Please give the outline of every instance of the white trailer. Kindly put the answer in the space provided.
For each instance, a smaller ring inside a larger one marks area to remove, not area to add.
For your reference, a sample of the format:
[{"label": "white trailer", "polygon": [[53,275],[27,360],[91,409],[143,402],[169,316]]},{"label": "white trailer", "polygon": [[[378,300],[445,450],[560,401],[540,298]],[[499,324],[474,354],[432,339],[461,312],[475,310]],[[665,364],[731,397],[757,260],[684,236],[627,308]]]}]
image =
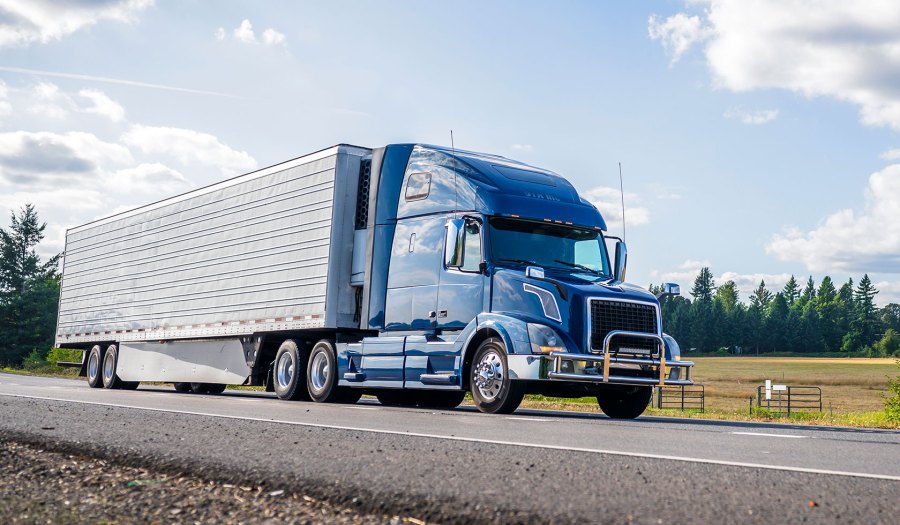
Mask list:
[{"label": "white trailer", "polygon": [[340,145],[90,223],[67,230],[56,342],[57,346],[84,349],[88,380],[96,387],[105,380],[126,387],[145,381],[223,385],[249,382],[261,340],[251,341],[252,335],[305,329],[359,328],[356,287],[351,286],[355,205],[362,159],[371,155],[371,149]]}]

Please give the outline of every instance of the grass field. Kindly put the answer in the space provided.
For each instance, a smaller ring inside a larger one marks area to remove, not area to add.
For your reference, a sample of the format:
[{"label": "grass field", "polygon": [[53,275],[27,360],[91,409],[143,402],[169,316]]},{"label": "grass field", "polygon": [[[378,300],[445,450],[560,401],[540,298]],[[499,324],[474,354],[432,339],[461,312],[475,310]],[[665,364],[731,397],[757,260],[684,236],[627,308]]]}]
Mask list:
[{"label": "grass field", "polygon": [[[695,384],[704,384],[706,415],[670,410],[649,409],[648,413],[679,416],[763,420],[788,420],[770,414],[749,412],[749,401],[752,396],[756,406],[756,389],[768,379],[777,384],[817,386],[822,389],[823,413],[803,413],[794,415],[789,421],[828,425],[871,426],[897,428],[897,424],[886,421],[883,412],[888,379],[900,374],[895,359],[760,357],[703,357],[689,359],[695,362],[693,377]],[[529,396],[524,406],[565,409],[598,410],[594,398],[568,400]]]},{"label": "grass field", "polygon": [[[702,357],[690,359],[696,363],[693,373],[695,383],[704,385],[706,413],[702,414],[672,410],[647,409],[649,414],[712,418],[752,420],[789,420],[762,413],[749,414],[749,399],[753,396],[755,405],[756,388],[769,379],[778,384],[819,386],[823,391],[823,412],[817,414],[803,413],[795,415],[788,421],[827,425],[840,425],[900,428],[899,424],[886,421],[883,411],[888,379],[900,375],[900,371],[894,359],[860,358],[732,357]],[[560,399],[528,395],[522,407],[591,411],[600,411],[594,398]],[[76,370],[51,367],[44,370],[30,372],[40,375],[76,375]]]}]

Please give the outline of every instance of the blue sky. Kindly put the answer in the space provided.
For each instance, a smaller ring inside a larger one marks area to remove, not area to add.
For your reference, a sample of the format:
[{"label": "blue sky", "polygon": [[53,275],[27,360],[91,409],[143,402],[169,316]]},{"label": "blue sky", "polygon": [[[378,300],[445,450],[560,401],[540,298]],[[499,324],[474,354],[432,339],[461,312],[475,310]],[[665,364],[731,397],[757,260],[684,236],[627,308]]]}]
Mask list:
[{"label": "blue sky", "polygon": [[641,285],[673,279],[688,289],[698,268],[708,264],[719,282],[735,279],[745,300],[762,277],[777,290],[789,276],[844,279],[870,273],[880,289],[879,302],[900,301],[900,59],[900,4],[880,1],[847,3],[805,0],[618,2],[360,2],[90,1],[0,0],[0,210],[10,210],[32,201],[49,225],[43,253],[61,251],[64,228],[341,142],[375,147],[394,142],[448,143],[453,128],[457,147],[500,154],[556,171],[568,178],[606,214],[612,234],[620,234],[617,162],[624,167],[630,259],[629,279]]}]

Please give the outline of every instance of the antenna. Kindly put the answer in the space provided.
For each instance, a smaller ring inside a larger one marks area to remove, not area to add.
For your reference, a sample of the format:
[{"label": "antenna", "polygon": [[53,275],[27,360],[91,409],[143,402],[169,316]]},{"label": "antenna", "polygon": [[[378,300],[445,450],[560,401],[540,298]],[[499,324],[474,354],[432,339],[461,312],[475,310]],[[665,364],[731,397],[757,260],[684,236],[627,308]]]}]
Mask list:
[{"label": "antenna", "polygon": [[451,128],[450,132],[451,144],[451,148],[453,156],[454,170],[453,168],[454,178],[455,201],[454,204],[454,212],[459,212],[458,195],[457,168],[457,160],[455,152],[455,145],[453,131]]},{"label": "antenna", "polygon": [[622,233],[623,241],[625,238],[625,212],[624,193],[624,189],[622,173],[622,165],[620,161],[618,164],[619,170],[620,186],[620,190],[622,213]]}]

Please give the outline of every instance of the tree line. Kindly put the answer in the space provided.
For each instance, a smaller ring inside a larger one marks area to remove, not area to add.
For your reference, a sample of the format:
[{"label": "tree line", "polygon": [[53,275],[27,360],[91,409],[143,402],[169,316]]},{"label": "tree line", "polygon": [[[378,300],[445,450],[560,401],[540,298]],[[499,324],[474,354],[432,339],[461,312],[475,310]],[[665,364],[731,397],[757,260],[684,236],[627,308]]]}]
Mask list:
[{"label": "tree line", "polygon": [[[892,303],[879,309],[873,300],[878,292],[867,273],[856,283],[851,279],[838,286],[826,275],[818,285],[811,276],[803,287],[793,275],[781,291],[769,291],[763,279],[749,297],[749,304],[742,303],[734,280],[717,286],[708,267],[702,269],[696,278],[690,291],[693,300],[681,296],[664,298],[660,304],[664,329],[676,339],[684,352],[761,354],[778,352],[815,353],[840,353],[850,355],[883,356],[900,355],[900,304]],[[663,287],[651,285],[650,291],[658,295]]]},{"label": "tree line", "polygon": [[27,203],[18,213],[12,212],[9,230],[0,228],[0,343],[0,366],[19,366],[31,355],[33,359],[42,360],[48,353],[54,342],[60,287],[60,275],[58,269],[60,255],[56,255],[43,262],[36,252],[36,247],[44,237],[45,223],[41,223],[33,205]]}]

